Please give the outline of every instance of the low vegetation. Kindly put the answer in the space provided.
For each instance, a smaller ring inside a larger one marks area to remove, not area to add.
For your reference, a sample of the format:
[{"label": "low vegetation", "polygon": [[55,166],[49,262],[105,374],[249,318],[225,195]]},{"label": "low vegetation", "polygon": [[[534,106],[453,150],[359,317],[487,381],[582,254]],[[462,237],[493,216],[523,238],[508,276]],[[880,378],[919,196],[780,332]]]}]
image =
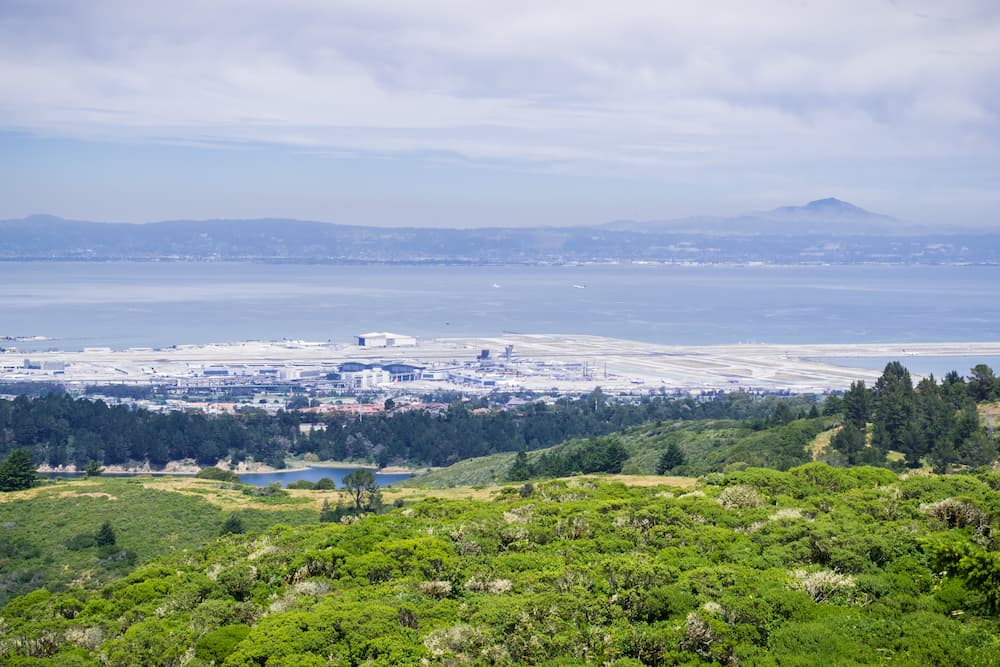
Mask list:
[{"label": "low vegetation", "polygon": [[[37,484],[31,473],[32,448],[11,447],[32,430],[19,422],[0,431],[9,450],[0,467],[0,605],[0,664],[231,666],[534,664],[657,665],[665,664],[808,665],[820,656],[838,664],[994,665],[1000,652],[1000,473],[995,472],[997,382],[988,368],[977,367],[968,382],[954,374],[913,384],[903,366],[892,363],[871,390],[860,383],[822,406],[731,396],[701,402],[654,399],[629,410],[681,409],[685,418],[661,418],[607,432],[616,415],[599,393],[555,407],[530,407],[524,422],[537,426],[582,410],[595,433],[536,450],[524,446],[462,461],[393,489],[379,489],[370,471],[356,471],[337,488],[329,479],[288,488],[243,486],[227,471],[208,467],[196,478],[104,478],[95,459],[88,479]],[[427,433],[482,426],[463,406],[453,407]],[[19,408],[6,417],[22,419],[34,409],[20,398]],[[260,427],[266,431],[295,418],[282,416]],[[507,448],[514,429],[495,436]]]},{"label": "low vegetation", "polygon": [[[426,498],[380,514],[226,534],[194,550],[170,552],[101,587],[75,585],[59,593],[42,589],[12,600],[0,613],[0,663],[17,665],[43,658],[62,665],[250,665],[577,664],[621,665],[700,664],[814,664],[818,655],[845,663],[993,665],[1000,648],[996,615],[998,480],[997,475],[900,475],[880,468],[835,469],[820,462],[783,471],[752,468],[720,476],[696,488],[634,487],[583,477],[494,488],[489,500]],[[129,541],[128,530],[116,528],[119,543]]]}]

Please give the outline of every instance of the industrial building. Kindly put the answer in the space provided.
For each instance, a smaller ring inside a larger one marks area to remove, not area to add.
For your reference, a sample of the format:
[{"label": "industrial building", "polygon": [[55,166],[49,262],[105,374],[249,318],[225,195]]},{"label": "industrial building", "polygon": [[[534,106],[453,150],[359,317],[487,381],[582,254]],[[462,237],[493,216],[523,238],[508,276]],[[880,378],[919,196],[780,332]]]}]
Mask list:
[{"label": "industrial building", "polygon": [[371,332],[356,336],[357,343],[359,347],[409,347],[416,346],[417,342],[415,337],[385,332]]}]

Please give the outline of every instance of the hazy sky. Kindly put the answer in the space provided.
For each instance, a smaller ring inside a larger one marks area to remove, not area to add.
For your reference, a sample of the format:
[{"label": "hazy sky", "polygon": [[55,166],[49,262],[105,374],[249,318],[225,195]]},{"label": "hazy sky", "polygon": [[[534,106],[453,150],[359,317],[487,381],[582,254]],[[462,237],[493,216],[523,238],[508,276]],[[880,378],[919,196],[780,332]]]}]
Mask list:
[{"label": "hazy sky", "polygon": [[873,210],[924,223],[1000,224],[1000,4],[995,0],[779,0],[590,2],[310,0],[256,1],[0,0],[0,218],[45,212],[73,218],[140,222],[160,219],[281,216],[359,224],[476,225],[571,224],[745,212],[835,196]]}]

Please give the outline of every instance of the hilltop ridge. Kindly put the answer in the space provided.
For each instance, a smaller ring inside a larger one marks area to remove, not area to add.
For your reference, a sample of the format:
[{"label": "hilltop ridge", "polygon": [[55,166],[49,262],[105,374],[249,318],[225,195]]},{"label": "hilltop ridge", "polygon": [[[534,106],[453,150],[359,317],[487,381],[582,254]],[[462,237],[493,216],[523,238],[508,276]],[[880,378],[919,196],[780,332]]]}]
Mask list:
[{"label": "hilltop ridge", "polygon": [[829,196],[800,206],[789,206],[732,217],[698,216],[676,220],[618,221],[597,226],[452,228],[382,227],[276,218],[217,220],[172,220],[142,223],[72,221],[41,213],[19,219],[0,221],[4,243],[0,250],[0,261],[177,261],[235,261],[514,264],[627,261],[682,263],[850,264],[855,263],[1000,264],[1000,235],[997,231],[922,228]]}]

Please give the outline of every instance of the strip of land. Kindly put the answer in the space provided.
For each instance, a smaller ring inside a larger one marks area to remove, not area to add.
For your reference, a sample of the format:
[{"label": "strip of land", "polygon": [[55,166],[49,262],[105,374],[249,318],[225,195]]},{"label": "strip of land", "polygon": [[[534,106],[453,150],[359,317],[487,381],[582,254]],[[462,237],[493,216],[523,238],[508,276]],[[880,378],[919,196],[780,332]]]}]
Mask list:
[{"label": "strip of land", "polygon": [[521,390],[567,393],[587,392],[600,385],[605,391],[636,393],[663,392],[700,392],[723,389],[802,393],[846,389],[853,380],[875,381],[881,371],[825,363],[821,358],[896,358],[903,362],[916,357],[1000,356],[1000,342],[911,343],[774,345],[769,343],[702,346],[674,346],[585,335],[513,334],[499,337],[428,339],[406,347],[364,347],[352,344],[297,341],[257,341],[120,350],[97,348],[75,351],[20,352],[8,350],[0,354],[0,381],[51,381],[67,385],[114,384],[196,386],[256,385],[283,380],[321,389],[325,383],[343,385],[346,364],[385,367],[401,364],[417,368],[404,379],[372,375],[362,388],[390,393],[461,389],[466,391]]}]

